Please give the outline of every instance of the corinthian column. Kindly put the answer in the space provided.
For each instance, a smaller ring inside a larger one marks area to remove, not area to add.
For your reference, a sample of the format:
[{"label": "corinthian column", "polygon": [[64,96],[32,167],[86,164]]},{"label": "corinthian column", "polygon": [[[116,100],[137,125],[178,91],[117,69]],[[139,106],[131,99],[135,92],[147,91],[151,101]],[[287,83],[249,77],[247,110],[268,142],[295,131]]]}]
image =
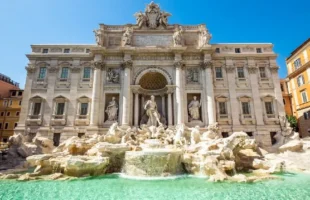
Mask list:
[{"label": "corinthian column", "polygon": [[209,125],[214,123],[216,122],[215,118],[215,114],[214,110],[215,110],[214,96],[212,76],[212,67],[211,56],[210,58],[208,53],[206,56],[205,54],[205,58],[201,65],[204,70],[205,76],[206,86],[205,91],[206,89],[207,103],[208,122]]},{"label": "corinthian column", "polygon": [[176,69],[176,82],[175,80],[176,86],[175,92],[176,104],[176,112],[177,110],[176,117],[176,124],[179,124],[184,123],[184,118],[183,105],[183,101],[182,96],[183,98],[183,87],[182,89],[183,81],[182,75],[183,73],[183,69],[185,65],[183,61],[181,60],[176,60],[174,64],[174,65]]},{"label": "corinthian column", "polygon": [[98,126],[99,112],[100,90],[101,91],[100,87],[101,83],[101,70],[104,68],[105,64],[102,59],[102,55],[100,54],[96,54],[95,57],[95,59],[93,63],[94,75],[92,93],[91,111],[90,120],[90,125],[93,126]]},{"label": "corinthian column", "polygon": [[168,88],[167,95],[168,97],[167,102],[168,106],[167,104],[168,118],[168,126],[172,126],[173,125],[172,118],[172,95],[174,88]]},{"label": "corinthian column", "polygon": [[[122,87],[123,90],[122,95],[122,125],[129,125],[129,116],[130,108],[129,110],[130,100],[130,82],[131,70],[133,63],[131,59],[128,59],[124,61],[122,65],[124,72],[124,77]],[[131,58],[130,55],[129,57]]]}]

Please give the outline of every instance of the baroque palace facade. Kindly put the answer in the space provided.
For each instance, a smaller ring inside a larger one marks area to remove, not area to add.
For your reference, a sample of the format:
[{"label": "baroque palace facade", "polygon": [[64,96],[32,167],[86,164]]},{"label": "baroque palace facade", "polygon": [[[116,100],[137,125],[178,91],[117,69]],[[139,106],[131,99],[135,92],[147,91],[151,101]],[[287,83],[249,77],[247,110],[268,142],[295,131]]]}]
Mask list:
[{"label": "baroque palace facade", "polygon": [[55,144],[72,136],[80,136],[86,134],[105,133],[110,125],[116,121],[122,127],[134,126],[138,127],[148,121],[145,105],[152,97],[155,101],[161,123],[168,127],[183,123],[189,127],[200,126],[203,131],[208,125],[218,122],[224,137],[236,131],[244,131],[258,140],[261,146],[270,147],[272,143],[272,137],[281,130],[279,117],[285,116],[276,61],[277,56],[273,51],[273,45],[269,43],[221,44],[210,44],[211,35],[204,24],[196,25],[188,25],[168,24],[169,13],[160,10],[159,6],[153,2],[146,6],[145,12],[135,13],[137,24],[111,25],[100,24],[99,30],[94,30],[96,40],[96,44],[86,45],[32,45],[32,52],[27,55],[29,62],[27,68],[27,77],[19,124],[15,131],[34,136],[35,134],[54,139]]}]

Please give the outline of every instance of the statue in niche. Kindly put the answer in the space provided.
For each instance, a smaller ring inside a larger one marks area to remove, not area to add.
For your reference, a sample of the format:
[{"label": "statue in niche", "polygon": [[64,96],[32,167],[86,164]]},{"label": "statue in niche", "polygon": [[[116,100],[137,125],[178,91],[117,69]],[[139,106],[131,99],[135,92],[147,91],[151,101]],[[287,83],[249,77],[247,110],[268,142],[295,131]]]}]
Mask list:
[{"label": "statue in niche", "polygon": [[101,45],[102,41],[101,43],[102,37],[102,35],[103,33],[101,29],[98,29],[93,31],[95,33],[95,37],[97,45]]},{"label": "statue in niche", "polygon": [[117,121],[118,115],[117,110],[118,112],[118,105],[115,99],[115,97],[112,97],[112,99],[109,103],[105,111],[106,112],[108,116],[108,120],[106,121]]},{"label": "statue in niche", "polygon": [[209,33],[208,29],[201,26],[200,31],[200,37],[201,45],[199,46],[204,47],[206,45],[208,45],[212,37],[213,36]]},{"label": "statue in niche", "polygon": [[144,107],[144,108],[146,111],[146,115],[148,116],[148,120],[147,125],[150,126],[157,126],[157,122],[161,127],[162,123],[160,121],[160,115],[157,109],[157,105],[155,101],[155,97],[152,95],[150,99],[150,100],[147,101]]},{"label": "statue in niche", "polygon": [[107,72],[107,82],[110,83],[119,83],[119,73],[117,71],[110,68],[109,68]]},{"label": "statue in niche", "polygon": [[192,101],[190,102],[188,106],[189,116],[189,121],[198,120],[200,120],[200,115],[199,110],[201,106],[201,102],[197,100],[197,98],[198,97],[194,96]]},{"label": "statue in niche", "polygon": [[131,46],[132,42],[133,28],[131,27],[126,27],[126,29],[122,37],[122,46]]},{"label": "statue in niche", "polygon": [[182,46],[183,44],[183,30],[181,26],[179,28],[178,26],[174,34],[173,35],[174,46]]},{"label": "statue in niche", "polygon": [[187,82],[190,83],[194,82],[195,83],[199,82],[199,73],[198,69],[188,69]]}]

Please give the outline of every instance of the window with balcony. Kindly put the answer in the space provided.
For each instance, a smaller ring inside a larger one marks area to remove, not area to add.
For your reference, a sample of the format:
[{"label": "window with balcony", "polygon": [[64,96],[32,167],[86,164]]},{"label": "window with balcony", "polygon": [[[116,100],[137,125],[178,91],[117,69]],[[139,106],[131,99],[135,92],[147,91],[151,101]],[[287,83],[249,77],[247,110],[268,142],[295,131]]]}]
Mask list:
[{"label": "window with balcony", "polygon": [[220,115],[227,115],[227,111],[226,102],[219,102],[219,111]]},{"label": "window with balcony", "polygon": [[56,115],[63,115],[64,114],[65,104],[66,103],[57,103],[56,106]]},{"label": "window with balcony", "polygon": [[244,79],[245,78],[244,69],[243,67],[237,67],[237,74],[239,79]]},{"label": "window with balcony", "polygon": [[222,79],[223,78],[222,69],[221,67],[215,67],[216,78],[218,79]]},{"label": "window with balcony", "polygon": [[296,70],[301,67],[301,59],[299,58],[295,60],[293,64],[294,64],[295,70]]},{"label": "window with balcony", "polygon": [[308,102],[307,92],[308,91],[304,90],[301,92],[302,102],[304,103]]},{"label": "window with balcony", "polygon": [[80,115],[87,115],[88,111],[88,103],[81,103]]},{"label": "window with balcony", "polygon": [[39,81],[45,79],[46,75],[46,67],[40,67],[39,72],[38,79]]},{"label": "window with balcony", "polygon": [[265,102],[265,107],[267,116],[275,114],[274,113],[274,111],[272,102]]},{"label": "window with balcony", "polygon": [[262,79],[266,79],[267,78],[266,73],[265,67],[259,67],[259,72],[261,80]]},{"label": "window with balcony", "polygon": [[84,67],[83,74],[83,81],[89,81],[90,80],[91,72],[91,67]]},{"label": "window with balcony", "polygon": [[27,124],[33,124],[40,125],[42,121],[42,117],[43,99],[37,95],[29,100],[30,103],[27,121]]},{"label": "window with balcony", "polygon": [[37,116],[38,115],[40,114],[41,110],[41,102],[35,102],[33,108],[33,115]]},{"label": "window with balcony", "polygon": [[305,83],[303,75],[301,75],[297,77],[297,83],[299,87],[305,84]]},{"label": "window with balcony", "polygon": [[90,108],[89,110],[90,104],[90,98],[83,96],[78,99],[77,110],[75,124],[78,125],[85,125],[89,124],[89,116]]},{"label": "window with balcony", "polygon": [[242,108],[242,114],[246,115],[250,115],[251,114],[250,110],[251,112],[250,107],[250,103],[248,102],[241,102]]},{"label": "window with balcony", "polygon": [[62,67],[61,71],[60,80],[61,81],[67,81],[69,73],[69,68],[67,67]]},{"label": "window with balcony", "polygon": [[54,99],[54,109],[52,117],[52,124],[55,125],[65,125],[66,121],[66,117],[67,107],[68,102],[67,98],[66,98],[62,96],[59,96]]}]

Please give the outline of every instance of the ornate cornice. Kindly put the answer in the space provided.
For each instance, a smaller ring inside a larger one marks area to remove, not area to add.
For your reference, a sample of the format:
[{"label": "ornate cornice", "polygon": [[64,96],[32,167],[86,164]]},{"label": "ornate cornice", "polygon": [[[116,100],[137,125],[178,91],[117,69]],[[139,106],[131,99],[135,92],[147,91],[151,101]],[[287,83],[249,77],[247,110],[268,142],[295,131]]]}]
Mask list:
[{"label": "ornate cornice", "polygon": [[208,60],[207,60],[200,62],[200,65],[202,69],[212,68],[213,64],[212,61]]},{"label": "ornate cornice", "polygon": [[177,68],[183,69],[185,66],[185,64],[183,60],[179,60],[174,62],[174,66]]},{"label": "ornate cornice", "polygon": [[105,62],[101,60],[96,60],[98,61],[93,61],[92,65],[93,63],[93,68],[96,69],[98,69],[103,70],[105,67]]},{"label": "ornate cornice", "polygon": [[127,68],[131,69],[133,65],[133,61],[131,60],[124,60],[121,65],[123,69]]}]

